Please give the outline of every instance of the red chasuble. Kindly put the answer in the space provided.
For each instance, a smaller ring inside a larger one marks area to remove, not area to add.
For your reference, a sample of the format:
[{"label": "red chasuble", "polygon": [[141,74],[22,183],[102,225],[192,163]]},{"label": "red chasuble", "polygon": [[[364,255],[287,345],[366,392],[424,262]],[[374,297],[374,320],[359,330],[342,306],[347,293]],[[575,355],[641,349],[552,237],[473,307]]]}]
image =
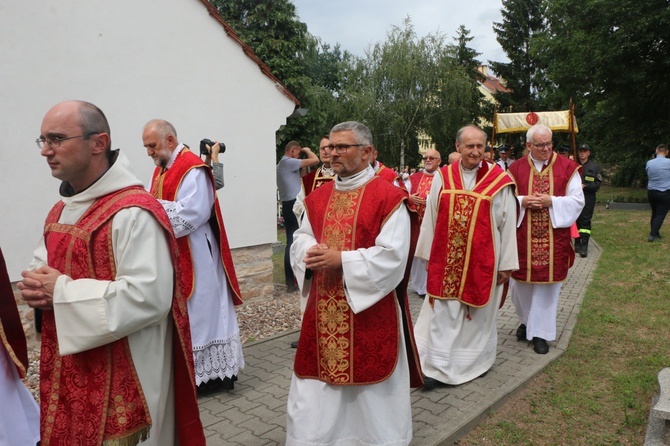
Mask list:
[{"label": "red chasuble", "polygon": [[428,267],[427,294],[433,299],[454,299],[474,307],[482,307],[488,304],[495,284],[497,271],[492,210],[494,196],[504,188],[513,184],[511,179],[498,165],[485,162],[478,168],[475,187],[471,191],[465,190],[459,162],[442,167],[439,171],[443,184],[438,201],[438,211]]},{"label": "red chasuble", "polygon": [[[184,148],[177,156],[172,166],[162,173],[160,168],[155,169],[150,190],[152,195],[159,199],[170,201],[176,201],[179,188],[186,174],[193,168],[203,168],[207,170],[212,186],[212,190],[215,191],[215,185],[214,178],[210,170],[197,155],[193,154],[190,150]],[[223,221],[217,196],[214,192],[214,203],[209,223],[218,242],[223,266],[229,286],[233,293],[233,305],[239,305],[243,303]],[[186,294],[187,298],[191,297],[195,288],[195,277],[193,271],[193,260],[188,236],[176,238],[180,253],[179,260],[179,273],[186,276],[185,280],[190,284],[190,289]]]},{"label": "red chasuble", "polygon": [[[343,286],[342,270],[313,271],[313,280],[303,320],[301,334],[295,360],[294,370],[297,377],[316,379],[332,385],[362,385],[378,383],[388,378],[394,371],[398,358],[399,339],[398,318],[396,299],[400,297],[394,291],[366,310],[355,315],[348,305]],[[306,210],[317,242],[346,251],[372,247],[388,217],[402,205],[407,196],[400,189],[377,177],[373,178],[364,185],[351,191],[336,191],[332,182],[323,186],[308,196],[305,201]],[[403,295],[400,306],[402,312],[409,363],[413,386],[420,386],[420,372],[411,323],[411,319],[405,320],[410,311]]]},{"label": "red chasuble", "polygon": [[322,171],[322,166],[321,166],[315,170],[308,173],[301,178],[302,184],[305,192],[305,196],[309,195],[312,191],[325,184],[333,180],[335,178],[332,176],[324,175]]},{"label": "red chasuble", "polygon": [[26,339],[11,283],[7,272],[5,260],[1,250],[0,251],[0,340],[4,345],[21,378],[25,377],[29,365],[28,360]]},{"label": "red chasuble", "polygon": [[[548,209],[535,210],[526,209],[524,218],[517,230],[517,242],[520,268],[511,274],[515,280],[531,283],[548,283],[561,282],[566,278],[568,270],[573,264],[575,256],[571,241],[570,228],[553,228]],[[580,167],[577,163],[555,153],[540,173],[530,158],[526,156],[514,162],[509,168],[508,172],[516,183],[518,196],[524,196],[540,193],[555,196],[565,196],[568,184],[573,175],[578,174]]]},{"label": "red chasuble", "polygon": [[392,184],[397,180],[397,186],[406,191],[406,187],[397,172],[389,168],[380,162],[378,162],[379,166],[375,173],[375,175],[380,177],[386,180]]},{"label": "red chasuble", "polygon": [[[413,195],[417,195],[425,200],[430,191],[434,177],[434,175],[429,175],[422,171],[410,175],[411,189],[410,193]],[[415,205],[418,216],[419,225],[421,224],[425,213],[426,205],[424,204]]]},{"label": "red chasuble", "polygon": [[[133,445],[147,438],[152,424],[148,407],[136,372],[127,338],[77,354],[59,356],[58,339],[53,311],[44,311],[43,318],[40,375],[41,419],[41,445],[69,445],[96,446],[108,442],[123,445]],[[171,244],[172,259],[176,269],[176,246],[169,221],[161,205],[140,187],[127,187],[96,200],[74,226],[57,223],[65,204],[61,201],[54,206],[47,217],[44,235],[48,256],[48,264],[75,280],[86,278],[113,281],[116,275],[114,255],[112,247],[112,219],[117,212],[128,207],[139,207],[150,212],[163,227]],[[174,380],[177,432],[181,444],[205,445],[205,440],[196,399],[191,341],[185,298],[180,291],[186,287],[175,280],[172,311],[175,333],[173,337]]]}]

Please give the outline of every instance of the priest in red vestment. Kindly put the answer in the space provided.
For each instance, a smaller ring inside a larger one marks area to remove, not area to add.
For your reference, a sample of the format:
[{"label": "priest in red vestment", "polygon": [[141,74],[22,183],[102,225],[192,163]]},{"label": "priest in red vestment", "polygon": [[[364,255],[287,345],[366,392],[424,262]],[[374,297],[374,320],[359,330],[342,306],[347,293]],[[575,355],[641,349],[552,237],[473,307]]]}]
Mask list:
[{"label": "priest in red vestment", "polygon": [[[410,194],[409,199],[417,213],[417,224],[420,226],[422,222],[426,207],[426,200],[431,188],[432,183],[436,172],[440,167],[441,159],[440,153],[434,149],[428,149],[423,156],[424,165],[423,169],[409,176],[409,190]],[[427,278],[426,261],[418,257],[414,256],[411,267],[410,276],[410,286],[418,295],[423,297],[426,293],[426,282]]]},{"label": "priest in red vestment", "polygon": [[62,199],[52,209],[46,219],[43,237],[35,251],[33,260],[18,286],[29,306],[43,309],[41,362],[40,366],[41,444],[96,446],[103,444],[136,445],[206,444],[197,404],[188,318],[184,293],[187,288],[174,273],[177,257],[177,249],[168,218],[158,201],[146,192],[131,170],[128,158],[118,150],[112,151],[109,125],[100,108],[84,101],[68,101],[56,105],[45,114],[37,143],[54,176],[62,181],[60,192]]},{"label": "priest in red vestment", "polygon": [[541,124],[537,124],[528,130],[526,138],[527,155],[514,162],[509,168],[508,172],[515,182],[520,211],[517,235],[520,268],[512,276],[510,292],[520,323],[516,333],[518,340],[531,341],[535,352],[544,355],[550,350],[547,341],[556,340],[556,318],[561,285],[574,261],[575,255],[570,233],[570,228],[579,216],[585,202],[579,170],[580,166],[573,161],[553,151],[552,130]]},{"label": "priest in red vestment", "polygon": [[332,167],[336,174],[335,180],[314,191],[305,200],[305,216],[291,248],[291,262],[303,295],[308,296],[294,367],[287,407],[287,445],[335,445],[339,444],[406,445],[412,440],[410,387],[422,385],[406,294],[397,292],[409,257],[410,221],[404,192],[376,175],[370,164],[373,149],[371,132],[359,122],[345,122],[335,126],[330,133]]},{"label": "priest in red vestment", "polygon": [[187,294],[195,370],[195,381],[201,392],[209,393],[221,389],[232,389],[240,370],[244,368],[244,360],[238,324],[234,306],[243,304],[216,192],[214,177],[211,170],[199,157],[178,141],[175,128],[168,121],[157,119],[146,124],[142,136],[143,143],[156,165],[150,187],[151,194],[158,199],[167,212],[178,243],[180,255],[179,273],[190,286]]},{"label": "priest in red vestment", "polygon": [[428,261],[427,295],[416,323],[415,333],[426,389],[469,382],[487,372],[495,362],[497,347],[497,313],[504,285],[518,265],[518,260],[515,240],[516,206],[511,179],[500,167],[485,159],[486,135],[478,126],[470,125],[460,129],[456,137],[456,148],[461,155],[461,160],[441,168],[435,176],[429,195],[418,244],[416,255]]}]

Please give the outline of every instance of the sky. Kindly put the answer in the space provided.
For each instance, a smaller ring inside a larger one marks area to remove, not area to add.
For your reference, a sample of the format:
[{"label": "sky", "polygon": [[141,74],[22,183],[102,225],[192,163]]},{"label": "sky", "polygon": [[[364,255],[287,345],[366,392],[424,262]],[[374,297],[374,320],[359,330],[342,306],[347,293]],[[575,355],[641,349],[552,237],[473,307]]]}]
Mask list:
[{"label": "sky", "polygon": [[363,56],[366,49],[376,43],[385,41],[391,26],[401,26],[404,18],[409,16],[416,32],[419,37],[439,32],[446,36],[446,43],[453,44],[458,28],[463,24],[470,32],[470,37],[475,37],[468,45],[481,54],[478,58],[484,65],[489,60],[504,62],[508,60],[505,54],[495,38],[492,22],[501,22],[502,0],[479,0],[471,1],[449,0],[341,0],[332,1],[315,0],[291,0],[296,7],[299,20],[307,24],[309,32],[332,46],[339,42],[342,50],[347,50],[354,55]]}]

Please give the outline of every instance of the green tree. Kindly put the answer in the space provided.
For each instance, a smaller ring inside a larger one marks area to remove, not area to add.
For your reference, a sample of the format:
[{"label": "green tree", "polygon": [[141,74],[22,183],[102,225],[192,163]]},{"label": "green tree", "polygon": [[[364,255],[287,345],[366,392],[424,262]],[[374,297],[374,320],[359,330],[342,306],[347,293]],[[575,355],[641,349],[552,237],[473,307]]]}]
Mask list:
[{"label": "green tree", "polygon": [[446,140],[450,146],[458,127],[472,121],[472,111],[477,105],[478,95],[475,82],[469,77],[466,69],[459,65],[452,46],[446,45],[444,36],[440,34],[431,34],[419,40],[410,21],[407,17],[401,27],[392,27],[385,42],[377,43],[366,53],[366,58],[357,58],[352,68],[345,72],[345,79],[340,100],[343,114],[352,119],[366,123],[373,133],[376,145],[380,153],[380,160],[389,165],[419,165],[418,136],[422,133],[428,134],[439,145]]},{"label": "green tree", "polygon": [[513,111],[531,111],[540,109],[539,97],[546,86],[543,69],[532,51],[533,38],[544,30],[545,24],[543,9],[543,0],[502,0],[502,22],[494,22],[493,29],[497,36],[497,40],[509,59],[509,62],[501,62],[489,61],[494,72],[505,81],[510,93],[497,93],[496,98],[504,108],[512,107]]},{"label": "green tree", "polygon": [[335,101],[333,94],[337,91],[339,82],[338,71],[348,56],[346,52],[342,53],[338,46],[332,49],[326,45],[322,45],[317,38],[309,34],[306,24],[299,20],[295,7],[289,0],[277,0],[270,2],[259,0],[212,0],[212,4],[216,7],[222,17],[254,52],[300,101],[301,107],[309,110],[305,117],[288,120],[286,125],[281,127],[277,133],[277,158],[282,157],[284,145],[290,140],[294,139],[313,147],[317,144],[323,132],[329,130],[332,125],[331,111]]},{"label": "green tree", "polygon": [[[467,45],[475,38],[470,36],[470,31],[462,24],[457,31],[457,36],[453,39],[456,41],[455,52],[458,65],[464,68],[466,73],[472,78],[473,82],[469,88],[477,89],[477,84],[485,81],[486,77],[480,70],[481,62],[476,58],[482,54]],[[494,105],[489,102],[480,93],[478,102],[473,105],[471,112],[471,122],[477,122],[480,117],[485,117],[490,119],[494,112]]]},{"label": "green tree", "polygon": [[621,172],[622,183],[644,183],[644,171],[642,167],[657,144],[670,140],[670,31],[670,6],[666,0],[555,0],[549,3],[546,13],[548,27],[546,33],[537,40],[537,52],[546,59],[547,73],[553,87],[546,100],[556,103],[575,97],[581,133],[578,138],[597,150],[598,159],[628,167]]}]

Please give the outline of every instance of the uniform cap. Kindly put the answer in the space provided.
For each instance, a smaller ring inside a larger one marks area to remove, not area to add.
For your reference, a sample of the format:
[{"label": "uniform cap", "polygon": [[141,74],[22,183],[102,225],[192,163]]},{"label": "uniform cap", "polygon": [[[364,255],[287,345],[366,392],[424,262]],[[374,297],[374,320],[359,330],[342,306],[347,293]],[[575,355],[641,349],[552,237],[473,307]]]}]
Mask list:
[{"label": "uniform cap", "polygon": [[578,149],[579,150],[585,150],[589,151],[591,150],[588,144],[581,144]]}]

